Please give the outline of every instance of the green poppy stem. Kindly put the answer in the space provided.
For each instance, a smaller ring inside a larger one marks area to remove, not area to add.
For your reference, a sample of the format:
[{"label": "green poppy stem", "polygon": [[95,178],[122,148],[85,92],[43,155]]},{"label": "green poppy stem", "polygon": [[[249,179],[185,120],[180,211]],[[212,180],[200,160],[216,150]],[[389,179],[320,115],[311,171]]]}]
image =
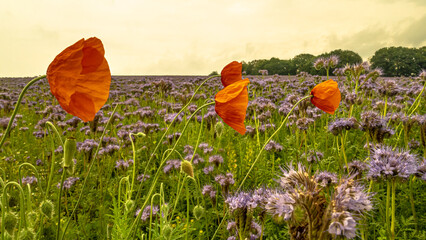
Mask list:
[{"label": "green poppy stem", "polygon": [[390,230],[391,234],[391,240],[394,240],[395,238],[395,220],[396,222],[395,215],[395,206],[396,184],[396,180],[394,179],[393,178],[391,183],[392,185],[392,198],[391,202],[392,210],[391,208],[392,215],[391,226]]},{"label": "green poppy stem", "polygon": [[[281,129],[284,125],[287,120],[294,109],[299,103],[311,97],[311,95],[308,95],[299,100],[292,108],[280,125],[275,131],[265,142],[262,148],[255,159],[252,164],[241,183],[240,184],[236,192],[238,192],[241,188],[256,164],[264,150],[266,146]],[[223,217],[212,238],[210,239],[212,240],[214,239],[219,229],[224,222],[226,218],[226,216],[229,210],[227,210]]]},{"label": "green poppy stem", "polygon": [[285,119],[281,122],[281,124],[271,136],[267,139],[250,168],[246,174],[239,187],[237,191],[239,191],[244,183],[248,176],[251,172],[254,167],[254,166],[259,159],[264,150],[266,146],[281,129],[282,128],[292,112],[297,105],[304,100],[309,98],[312,96],[308,95],[310,96],[306,96],[301,99],[295,104],[287,115]]},{"label": "green poppy stem", "polygon": [[389,180],[385,183],[387,183],[387,187],[386,202],[386,230],[388,236],[390,236],[389,220],[390,216],[389,210],[390,208],[390,200],[391,188],[391,184]]},{"label": "green poppy stem", "polygon": [[20,94],[18,100],[16,104],[13,112],[6,129],[5,133],[4,133],[0,142],[0,150],[3,145],[5,141],[6,138],[11,130],[12,124],[17,113],[22,99],[29,87],[38,81],[45,78],[46,76],[47,75],[43,75],[33,79],[29,82],[27,84],[23,89]]},{"label": "green poppy stem", "polygon": [[[26,209],[24,200],[25,198],[23,189],[19,183],[12,181],[6,183],[3,188],[3,193],[1,199],[2,200],[1,209],[2,214],[1,217],[2,223],[6,222],[5,221],[5,216],[7,204],[6,199],[7,201],[7,191],[8,187],[14,185],[19,190],[20,194],[20,207],[19,205],[20,211],[20,219],[18,232],[19,232],[22,226],[26,227],[25,216]],[[1,233],[2,239],[6,239],[4,238],[5,228],[5,224],[1,224]]]},{"label": "green poppy stem", "polygon": [[[94,163],[97,161],[93,160],[90,165],[87,173],[84,180],[83,185],[76,204],[74,206],[73,210],[70,215],[68,219],[66,225],[65,223],[65,228],[60,239],[64,239],[67,229],[72,218],[81,200],[83,193],[85,189],[86,183],[89,176]],[[103,139],[106,132],[108,128],[111,123],[113,116],[114,116],[118,106],[120,105],[118,104],[117,104],[114,109],[107,123],[99,141],[99,143],[95,153],[93,159],[96,159],[98,153],[102,144]]]},{"label": "green poppy stem", "polygon": [[[172,126],[175,121],[182,112],[189,106],[193,99],[195,95],[204,84],[209,80],[216,77],[220,77],[222,75],[214,75],[204,80],[198,87],[194,92],[194,93],[187,103],[176,115],[171,122],[169,126]],[[163,140],[169,131],[170,129],[170,127],[168,127],[158,142],[155,148],[151,154],[147,163],[144,171],[143,174],[145,176],[148,167],[154,157],[156,152],[162,143]],[[136,198],[138,198],[142,189],[143,184],[140,184],[138,188],[138,190],[136,194]]]},{"label": "green poppy stem", "polygon": [[61,197],[63,185],[66,173],[66,169],[64,166],[62,169],[62,174],[59,191],[58,198],[57,203],[58,201],[58,215],[57,230],[56,239],[59,240],[60,238],[60,232],[61,214]]},{"label": "green poppy stem", "polygon": [[[151,184],[150,189],[147,195],[145,195],[146,199],[141,209],[144,209],[150,197],[154,190],[158,180],[161,170],[162,166],[175,150],[190,122],[190,121],[195,115],[197,113],[202,109],[204,108],[215,104],[215,102],[210,102],[203,105],[193,112],[189,119],[187,121],[181,133],[181,135],[176,141],[173,147],[165,157],[163,154],[163,157],[158,168],[156,173]],[[133,231],[133,229],[138,222],[142,213],[142,211],[141,210],[137,217],[136,218],[133,222],[131,226],[128,234],[126,238],[127,239],[129,239]],[[142,186],[143,184],[139,185]]]}]

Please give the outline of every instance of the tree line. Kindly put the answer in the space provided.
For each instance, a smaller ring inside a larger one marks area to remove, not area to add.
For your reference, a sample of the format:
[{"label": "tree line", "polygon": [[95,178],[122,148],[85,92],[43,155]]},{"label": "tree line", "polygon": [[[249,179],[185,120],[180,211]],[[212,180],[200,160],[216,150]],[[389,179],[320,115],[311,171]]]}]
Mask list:
[{"label": "tree line", "polygon": [[[337,68],[342,68],[347,64],[352,65],[362,63],[362,59],[360,55],[354,51],[337,49],[317,56],[307,53],[299,54],[291,59],[285,60],[274,57],[270,59],[260,59],[247,62],[243,61],[243,72],[248,75],[260,75],[265,74],[272,75],[276,74],[281,75],[295,75],[301,72],[306,72],[312,75],[326,75],[324,68],[317,70],[314,66],[314,62],[319,58],[324,57],[337,56],[339,60],[338,64],[330,72]],[[419,48],[397,47],[385,47],[378,50],[375,53],[369,60],[372,69],[377,68],[382,70],[384,76],[392,77],[399,76],[417,76],[422,70],[426,69],[426,46]]]}]

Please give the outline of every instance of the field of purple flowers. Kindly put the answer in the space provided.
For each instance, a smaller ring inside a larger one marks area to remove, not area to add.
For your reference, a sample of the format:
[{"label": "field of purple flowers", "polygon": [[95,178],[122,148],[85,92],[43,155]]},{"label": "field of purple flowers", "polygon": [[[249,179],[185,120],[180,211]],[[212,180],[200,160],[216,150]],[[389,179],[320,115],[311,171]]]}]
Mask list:
[{"label": "field of purple flowers", "polygon": [[[343,100],[334,115],[327,114],[306,100],[294,105],[316,85],[327,78],[302,73],[296,76],[249,76],[249,103],[245,121],[247,132],[241,136],[218,117],[213,106],[204,107],[223,86],[218,77],[210,79],[197,91],[206,76],[116,76],[112,79],[109,99],[93,121],[86,123],[64,111],[50,92],[46,79],[28,89],[13,124],[13,128],[0,151],[1,234],[3,239],[134,239],[408,239],[426,239],[426,93],[426,71],[413,78],[380,78],[380,71],[369,68],[366,63],[336,70],[332,79],[338,82]],[[0,80],[0,135],[4,133],[21,90],[30,79],[4,78]],[[77,151],[70,166],[64,169],[62,141],[67,137],[75,137]]]}]

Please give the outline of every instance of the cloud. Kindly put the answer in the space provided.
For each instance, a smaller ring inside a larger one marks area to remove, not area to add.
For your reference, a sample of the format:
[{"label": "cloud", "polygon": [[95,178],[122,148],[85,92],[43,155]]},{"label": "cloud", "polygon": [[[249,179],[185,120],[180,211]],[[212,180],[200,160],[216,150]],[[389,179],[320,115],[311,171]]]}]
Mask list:
[{"label": "cloud", "polygon": [[403,43],[409,45],[409,46],[418,47],[422,46],[426,44],[426,14],[418,20],[409,25],[409,26],[400,33],[399,34],[395,36],[395,41]]},{"label": "cloud", "polygon": [[327,51],[330,51],[336,49],[351,50],[359,54],[365,60],[373,55],[375,51],[381,48],[390,44],[391,36],[389,33],[382,28],[378,28],[368,27],[356,33],[340,37],[335,35],[330,35]]},{"label": "cloud", "polygon": [[396,46],[415,47],[420,47],[426,45],[426,14],[422,17],[413,21],[409,21],[409,24],[403,24],[408,21],[403,21],[399,25],[399,29],[386,28],[386,27],[378,25],[374,26],[369,26],[353,34],[349,34],[342,36],[330,35],[327,48],[329,52],[334,49],[344,49],[351,50],[358,53],[365,60],[373,56],[376,51],[384,47]]}]

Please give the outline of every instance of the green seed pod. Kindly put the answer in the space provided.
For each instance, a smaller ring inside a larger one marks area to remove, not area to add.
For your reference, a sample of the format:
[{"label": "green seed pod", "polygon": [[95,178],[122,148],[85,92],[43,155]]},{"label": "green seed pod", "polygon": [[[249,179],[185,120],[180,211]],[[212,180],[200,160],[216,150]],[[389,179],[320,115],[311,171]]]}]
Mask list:
[{"label": "green seed pod", "polygon": [[224,125],[222,121],[218,121],[215,125],[215,132],[219,138],[222,134],[224,129]]},{"label": "green seed pod", "polygon": [[193,210],[193,213],[196,219],[199,220],[204,216],[205,210],[202,206],[198,205],[196,205]]},{"label": "green seed pod", "polygon": [[194,177],[193,168],[192,164],[190,164],[192,163],[186,160],[183,160],[181,164],[181,171],[185,172],[188,176],[193,177]]},{"label": "green seed pod", "polygon": [[8,232],[12,235],[14,230],[15,230],[18,220],[18,218],[16,214],[11,212],[6,212],[5,216],[4,221],[5,230]]},{"label": "green seed pod", "polygon": [[128,213],[129,212],[134,208],[135,204],[136,203],[132,200],[127,200],[125,203],[125,209]]},{"label": "green seed pod", "polygon": [[171,239],[172,235],[173,229],[169,224],[167,224],[163,227],[162,232],[163,230],[163,236],[167,239]]},{"label": "green seed pod", "polygon": [[33,230],[29,228],[24,228],[24,230],[23,228],[19,234],[19,238],[17,239],[22,240],[31,240],[35,239],[35,234]]},{"label": "green seed pod", "polygon": [[49,200],[44,200],[40,205],[40,209],[41,213],[49,219],[51,219],[53,217],[54,211],[54,206],[53,202]]},{"label": "green seed pod", "polygon": [[76,139],[72,137],[68,137],[65,142],[64,145],[64,156],[63,167],[65,168],[72,167],[74,163],[73,161],[74,155],[77,150]]}]

